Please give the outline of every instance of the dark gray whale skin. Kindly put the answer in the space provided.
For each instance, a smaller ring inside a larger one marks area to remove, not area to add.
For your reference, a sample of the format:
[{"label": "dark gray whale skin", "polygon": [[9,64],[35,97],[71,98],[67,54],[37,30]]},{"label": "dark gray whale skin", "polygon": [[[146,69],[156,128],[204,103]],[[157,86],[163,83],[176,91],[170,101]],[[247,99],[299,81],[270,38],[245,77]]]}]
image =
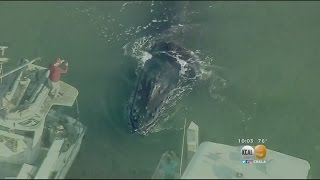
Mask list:
[{"label": "dark gray whale skin", "polygon": [[[187,60],[192,58],[192,54],[177,43],[166,41],[159,41],[154,44],[149,53],[152,55],[152,58],[146,61],[138,76],[135,89],[128,105],[128,113],[130,121],[129,123],[132,129],[132,131],[142,135],[147,135],[152,127],[159,123],[159,112],[168,98],[171,92],[177,87],[180,77],[179,73],[181,69],[181,66],[176,58],[172,57],[172,52],[178,52],[181,59]],[[188,69],[186,72],[187,76],[191,77],[195,76],[194,68],[187,63]]]}]

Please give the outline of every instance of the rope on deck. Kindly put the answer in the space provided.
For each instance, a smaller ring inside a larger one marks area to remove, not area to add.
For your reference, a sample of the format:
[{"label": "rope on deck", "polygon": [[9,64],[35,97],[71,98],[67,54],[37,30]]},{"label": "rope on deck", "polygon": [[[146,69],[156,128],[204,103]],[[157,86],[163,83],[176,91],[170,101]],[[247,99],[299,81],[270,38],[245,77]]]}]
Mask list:
[{"label": "rope on deck", "polygon": [[181,152],[180,165],[180,176],[181,178],[182,169],[182,165],[183,159],[184,149],[185,135],[186,121],[186,117],[185,119],[184,128],[183,139]]}]

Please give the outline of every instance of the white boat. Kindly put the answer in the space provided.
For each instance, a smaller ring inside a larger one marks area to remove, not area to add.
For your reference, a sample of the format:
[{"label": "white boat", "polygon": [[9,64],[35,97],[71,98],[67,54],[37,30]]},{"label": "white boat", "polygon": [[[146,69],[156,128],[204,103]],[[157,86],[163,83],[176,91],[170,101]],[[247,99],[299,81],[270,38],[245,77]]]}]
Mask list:
[{"label": "white boat", "polygon": [[151,179],[178,179],[180,176],[179,172],[179,168],[180,158],[172,151],[166,151],[162,156],[153,175]]},{"label": "white boat", "polygon": [[[79,151],[86,128],[79,121],[79,119],[69,116],[75,103],[78,95],[78,90],[70,85],[61,81],[61,95],[53,99],[49,94],[50,90],[50,86],[48,82],[48,69],[34,64],[39,58],[30,61],[26,60],[22,61],[19,67],[7,73],[3,74],[3,63],[8,62],[8,58],[0,57],[0,80],[1,78],[0,88],[0,179],[61,179],[65,178],[75,158]],[[0,47],[3,52],[5,47]]]},{"label": "white boat", "polygon": [[244,164],[241,155],[241,146],[232,146],[211,142],[202,142],[197,151],[189,163],[181,178],[182,179],[307,179],[308,173],[311,165],[305,160],[301,159],[285,154],[268,149],[266,158],[265,159],[265,163]]},{"label": "white boat", "polygon": [[[269,149],[267,150],[266,157],[262,160],[250,160],[248,161],[243,158],[241,151],[244,145],[238,146],[233,146],[211,142],[203,142],[198,146],[199,137],[198,139],[199,127],[192,121],[187,131],[187,144],[188,158],[183,157],[183,150],[181,157],[186,159],[187,166],[183,172],[179,174],[176,169],[170,169],[170,164],[165,166],[162,169],[158,166],[155,171],[154,176],[160,174],[160,172],[176,172],[175,179],[307,179],[310,168],[310,165],[308,161]],[[156,176],[157,179],[166,179],[166,176]],[[163,163],[163,157],[158,164]],[[182,145],[182,149],[185,149],[184,145]],[[181,160],[180,167],[183,164]]]}]

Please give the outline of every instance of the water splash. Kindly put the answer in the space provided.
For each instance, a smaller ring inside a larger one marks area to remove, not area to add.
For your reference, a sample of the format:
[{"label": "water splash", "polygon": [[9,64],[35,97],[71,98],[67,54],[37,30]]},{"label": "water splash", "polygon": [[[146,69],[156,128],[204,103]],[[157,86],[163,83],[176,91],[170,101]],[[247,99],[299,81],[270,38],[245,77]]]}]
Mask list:
[{"label": "water splash", "polygon": [[123,46],[124,51],[124,55],[133,57],[134,58],[138,60],[139,60],[138,63],[139,68],[142,68],[147,60],[151,59],[152,57],[152,56],[149,52],[151,48],[154,44],[154,38],[151,36],[147,36],[145,37],[139,38],[132,43],[127,43],[127,44]]}]

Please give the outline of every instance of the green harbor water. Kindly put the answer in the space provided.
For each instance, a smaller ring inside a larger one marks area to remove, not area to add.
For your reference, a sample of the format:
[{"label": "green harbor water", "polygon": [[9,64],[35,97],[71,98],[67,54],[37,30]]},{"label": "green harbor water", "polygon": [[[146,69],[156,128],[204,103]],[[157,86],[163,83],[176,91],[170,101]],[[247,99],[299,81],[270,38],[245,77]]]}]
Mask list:
[{"label": "green harbor water", "polygon": [[[199,50],[208,56],[213,57],[216,67],[212,69],[226,82],[226,87],[221,89],[221,85],[204,81],[197,83],[190,94],[185,97],[179,106],[189,108],[173,118],[183,123],[183,119],[197,123],[200,129],[200,141],[210,141],[232,145],[239,145],[238,138],[266,139],[267,148],[306,160],[311,164],[309,178],[320,178],[320,86],[319,82],[320,72],[320,28],[319,17],[320,2],[243,2],[211,1],[197,2],[190,2],[190,14],[186,21],[198,29],[185,36],[185,46],[193,50]],[[143,137],[130,133],[124,107],[134,87],[136,60],[124,55],[123,45],[149,33],[153,28],[143,28],[137,33],[125,34],[127,28],[136,30],[149,24],[155,18],[160,19],[173,14],[161,14],[161,7],[169,8],[174,5],[167,2],[133,2],[128,3],[120,1],[80,2],[0,2],[0,42],[6,43],[9,47],[8,54],[14,61],[23,58],[43,57],[42,61],[37,64],[46,66],[57,57],[65,58],[71,66],[68,73],[61,79],[79,89],[79,103],[82,123],[88,127],[81,149],[68,175],[69,178],[150,178],[162,154],[168,149],[180,154],[183,131],[176,128],[162,131]]]}]

